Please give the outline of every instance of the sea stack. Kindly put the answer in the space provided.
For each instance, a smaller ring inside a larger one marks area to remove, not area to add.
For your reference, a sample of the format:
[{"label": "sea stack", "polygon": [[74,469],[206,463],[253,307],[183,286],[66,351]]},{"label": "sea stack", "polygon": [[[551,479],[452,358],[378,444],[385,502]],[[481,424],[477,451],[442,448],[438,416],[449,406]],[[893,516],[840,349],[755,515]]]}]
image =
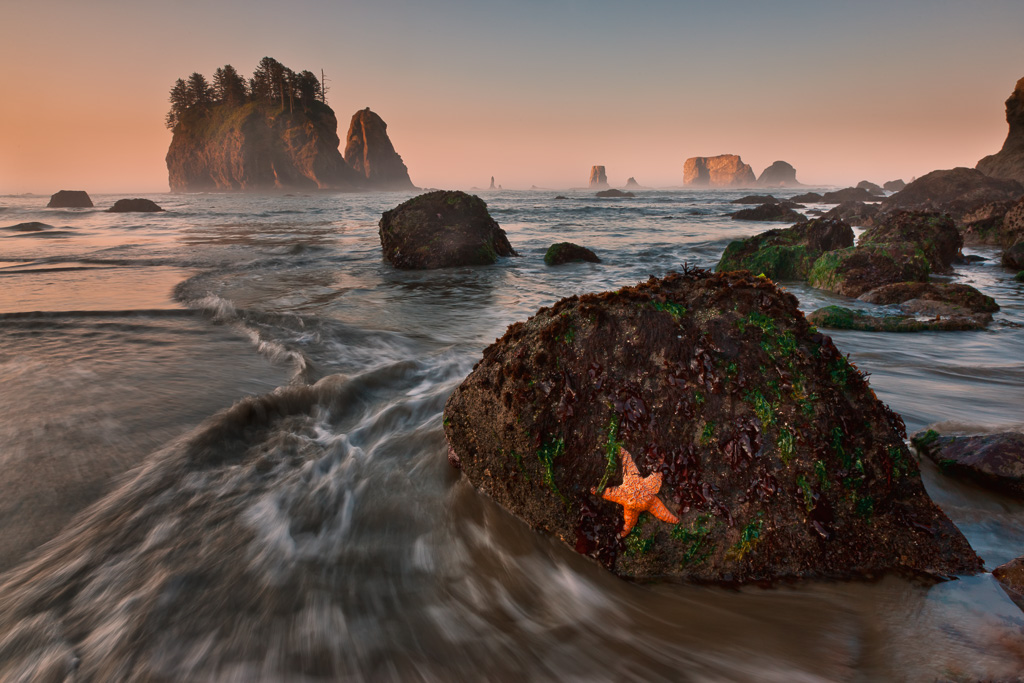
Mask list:
[{"label": "sea stack", "polygon": [[757,185],[767,187],[797,187],[801,185],[796,178],[796,172],[794,167],[788,163],[780,160],[775,162],[765,169],[757,179]]},{"label": "sea stack", "polygon": [[383,190],[410,190],[415,189],[402,158],[395,150],[386,132],[387,124],[368,107],[353,114],[348,132],[344,156],[345,160],[351,168],[366,178],[370,189]]},{"label": "sea stack", "polygon": [[594,165],[591,170],[589,182],[589,187],[593,189],[604,189],[609,187],[606,174],[605,167],[602,165]]},{"label": "sea stack", "polygon": [[684,164],[684,184],[688,186],[703,187],[744,187],[756,185],[757,179],[751,167],[743,162],[740,156],[728,154],[711,157],[696,157],[688,158]]},{"label": "sea stack", "polygon": [[998,178],[1013,179],[1024,184],[1024,78],[1020,78],[1013,92],[1006,101],[1006,119],[1009,126],[1008,135],[1001,150],[995,154],[986,157],[979,161],[976,168],[987,175]]}]

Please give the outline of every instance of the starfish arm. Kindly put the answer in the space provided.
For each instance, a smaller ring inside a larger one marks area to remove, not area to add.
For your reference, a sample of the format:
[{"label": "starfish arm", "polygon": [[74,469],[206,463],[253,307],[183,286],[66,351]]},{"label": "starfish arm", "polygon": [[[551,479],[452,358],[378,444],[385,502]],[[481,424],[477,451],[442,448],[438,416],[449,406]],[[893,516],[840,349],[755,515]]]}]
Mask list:
[{"label": "starfish arm", "polygon": [[658,497],[653,497],[647,509],[654,516],[663,521],[674,524],[679,522],[679,519],[672,513],[668,509]]},{"label": "starfish arm", "polygon": [[620,535],[622,537],[626,537],[634,526],[638,518],[639,511],[629,507],[623,507],[624,515],[624,522],[623,529]]},{"label": "starfish arm", "polygon": [[608,487],[602,494],[602,498],[616,503],[622,505],[626,505],[629,501],[628,494],[622,490],[622,487]]},{"label": "starfish arm", "polygon": [[623,462],[623,480],[625,481],[627,478],[632,477],[640,478],[640,474],[631,455],[627,450],[620,446],[619,451],[620,456]]}]

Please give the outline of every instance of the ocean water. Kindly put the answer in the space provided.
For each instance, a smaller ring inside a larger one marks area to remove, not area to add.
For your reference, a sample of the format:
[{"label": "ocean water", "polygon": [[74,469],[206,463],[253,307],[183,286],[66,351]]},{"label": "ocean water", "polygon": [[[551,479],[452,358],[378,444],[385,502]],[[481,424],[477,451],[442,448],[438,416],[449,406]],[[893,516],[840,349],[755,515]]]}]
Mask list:
[{"label": "ocean water", "polygon": [[[505,327],[566,296],[621,287],[689,265],[713,268],[728,241],[778,226],[728,220],[740,191],[642,191],[635,199],[605,200],[582,191],[483,192],[492,213],[521,255],[488,267],[400,273],[382,261],[377,231],[379,215],[410,194],[159,195],[162,214],[106,214],[116,196],[93,196],[97,209],[47,210],[45,196],[0,198],[0,680],[379,681],[905,681],[1015,679],[1024,673],[1024,615],[987,573],[927,587],[893,576],[874,582],[811,582],[766,589],[629,583],[528,528],[479,494],[447,464],[441,420],[444,401]],[[905,335],[837,332],[832,335],[912,432],[929,426],[967,434],[1024,428],[1024,288],[983,248],[983,262],[961,268],[955,277],[993,296],[1003,308],[988,331]],[[928,491],[971,541],[989,569],[1024,553],[1024,504],[946,479],[926,462],[922,471]],[[605,262],[547,268],[542,254],[556,240],[592,247]],[[826,293],[792,284],[805,311],[837,300]],[[51,226],[32,231],[10,229],[31,220]]]}]

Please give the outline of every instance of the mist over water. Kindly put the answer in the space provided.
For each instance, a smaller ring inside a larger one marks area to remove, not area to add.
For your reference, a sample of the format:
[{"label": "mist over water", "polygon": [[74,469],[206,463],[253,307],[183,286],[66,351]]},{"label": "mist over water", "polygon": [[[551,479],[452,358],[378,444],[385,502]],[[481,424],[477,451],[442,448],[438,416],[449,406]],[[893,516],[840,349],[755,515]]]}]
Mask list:
[{"label": "mist over water", "polygon": [[[448,465],[440,415],[446,398],[505,327],[568,295],[618,288],[689,265],[713,268],[727,242],[774,226],[725,218],[740,191],[640,192],[635,200],[596,199],[591,192],[483,192],[482,196],[520,254],[491,267],[400,273],[382,261],[377,230],[379,215],[410,195],[161,196],[162,214],[112,214],[102,211],[118,197],[93,197],[97,210],[44,210],[45,198],[0,199],[0,568],[0,680],[517,680],[521,681],[900,680],[1012,678],[1024,670],[1024,616],[988,574],[926,587],[892,576],[873,583],[811,582],[766,589],[631,584],[520,523],[473,489]],[[835,343],[865,371],[880,397],[905,418],[910,432],[930,426],[970,433],[1024,428],[1024,289],[992,259],[960,269],[958,277],[996,298],[1002,309],[987,332],[904,334],[834,333]],[[942,477],[926,462],[922,471],[929,492],[964,532],[990,569],[1024,552],[1024,505]],[[547,268],[542,254],[558,240],[594,248],[604,263]],[[825,293],[792,284],[805,311],[837,300]],[[30,232],[7,228],[31,220],[53,226]]]}]

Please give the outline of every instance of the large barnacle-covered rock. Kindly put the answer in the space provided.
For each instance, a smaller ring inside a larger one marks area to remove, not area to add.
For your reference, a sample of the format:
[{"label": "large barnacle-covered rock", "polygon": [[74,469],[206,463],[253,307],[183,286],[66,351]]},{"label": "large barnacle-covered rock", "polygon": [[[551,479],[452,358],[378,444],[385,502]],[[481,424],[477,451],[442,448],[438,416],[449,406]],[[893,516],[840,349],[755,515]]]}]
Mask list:
[{"label": "large barnacle-covered rock", "polygon": [[943,576],[980,571],[981,563],[959,531],[926,495],[916,463],[905,445],[903,421],[876,398],[863,375],[838,350],[829,338],[812,330],[797,307],[797,300],[768,281],[742,272],[718,273],[690,270],[612,292],[569,297],[506,330],[449,399],[443,415],[451,463],[460,467],[473,485],[534,528],[548,532],[622,576],[637,578],[672,577],[698,581],[748,582],[798,577],[852,577],[899,570]]}]

